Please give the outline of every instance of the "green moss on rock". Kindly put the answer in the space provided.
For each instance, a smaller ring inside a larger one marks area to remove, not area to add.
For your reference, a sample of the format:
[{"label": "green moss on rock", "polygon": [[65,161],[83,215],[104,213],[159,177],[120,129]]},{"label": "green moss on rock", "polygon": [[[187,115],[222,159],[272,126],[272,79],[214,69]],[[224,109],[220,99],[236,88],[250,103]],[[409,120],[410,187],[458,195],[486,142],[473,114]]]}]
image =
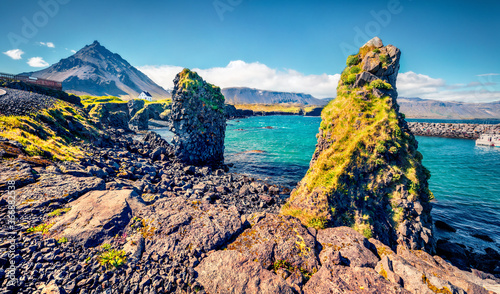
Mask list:
[{"label": "green moss on rock", "polygon": [[[427,181],[428,175],[421,162],[423,158],[417,150],[417,143],[399,112],[395,96],[390,97],[395,91],[379,97],[374,93],[375,89],[366,83],[364,87],[357,88],[341,80],[338,89],[337,98],[329,103],[323,110],[317,147],[307,174],[292,193],[288,202],[282,209],[282,213],[298,217],[304,225],[320,228],[327,226],[350,226],[368,238],[373,237],[391,246],[404,244],[413,249],[425,248],[432,252],[434,245],[431,233],[432,223],[430,212],[431,206],[429,202],[432,194],[429,190]],[[374,49],[362,47],[358,56],[362,63],[366,54]],[[354,64],[353,57],[348,57],[348,68]],[[391,65],[396,71],[400,65],[396,62]],[[383,46],[380,50],[385,52],[389,50]],[[391,84],[381,81],[383,86]],[[417,220],[414,215],[419,215]]]}]

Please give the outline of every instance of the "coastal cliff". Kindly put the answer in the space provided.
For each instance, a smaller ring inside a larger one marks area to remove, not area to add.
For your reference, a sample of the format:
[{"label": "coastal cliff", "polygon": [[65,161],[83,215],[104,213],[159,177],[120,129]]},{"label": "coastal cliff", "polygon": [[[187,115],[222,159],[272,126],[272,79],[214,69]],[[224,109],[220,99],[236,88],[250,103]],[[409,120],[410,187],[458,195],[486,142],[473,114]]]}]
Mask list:
[{"label": "coastal cliff", "polygon": [[431,174],[421,165],[422,155],[417,150],[418,144],[398,110],[396,84],[401,51],[392,45],[383,46],[381,39],[375,38],[360,48],[359,53],[348,57],[347,66],[342,74],[336,99],[328,104],[323,111],[317,146],[306,175],[292,193],[290,200],[282,209],[282,213],[298,217],[306,225],[318,228],[334,226],[350,226],[368,238],[373,237],[394,248],[398,245],[403,245],[409,249],[424,249],[429,252],[435,252],[435,243],[432,235],[431,202],[433,196],[429,190],[427,181]]}]

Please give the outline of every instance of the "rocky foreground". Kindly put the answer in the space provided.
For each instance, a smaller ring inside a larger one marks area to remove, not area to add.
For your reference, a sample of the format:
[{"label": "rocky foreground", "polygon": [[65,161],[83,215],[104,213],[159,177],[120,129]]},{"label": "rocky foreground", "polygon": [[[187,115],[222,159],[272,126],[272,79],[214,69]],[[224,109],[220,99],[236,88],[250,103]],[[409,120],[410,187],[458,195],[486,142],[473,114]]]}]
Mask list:
[{"label": "rocky foreground", "polygon": [[[350,228],[342,227],[317,230],[303,226],[298,219],[277,214],[289,191],[248,178],[205,167],[185,166],[176,160],[171,146],[152,132],[139,141],[118,132],[111,132],[109,147],[87,146],[88,156],[79,163],[57,164],[27,157],[15,143],[2,141],[1,183],[15,182],[16,207],[8,206],[8,185],[2,185],[1,219],[2,223],[0,265],[1,293],[325,293],[492,293],[499,290],[500,280],[493,275],[475,270],[463,272],[437,256],[398,247],[397,252],[374,239],[369,240]],[[6,220],[15,207],[15,225],[10,229]],[[123,258],[123,262],[109,261],[111,256]],[[12,286],[13,276],[17,281],[17,286]],[[9,251],[14,243],[15,253]]]}]

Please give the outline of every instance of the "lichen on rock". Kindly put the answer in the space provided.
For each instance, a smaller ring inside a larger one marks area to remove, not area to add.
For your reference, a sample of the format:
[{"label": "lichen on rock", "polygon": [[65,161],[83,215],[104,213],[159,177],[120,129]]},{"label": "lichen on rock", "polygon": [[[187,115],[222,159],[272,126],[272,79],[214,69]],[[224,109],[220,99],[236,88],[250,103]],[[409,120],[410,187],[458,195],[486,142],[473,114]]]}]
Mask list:
[{"label": "lichen on rock", "polygon": [[418,144],[399,111],[397,103],[396,79],[399,68],[400,50],[392,45],[383,46],[379,38],[364,45],[357,54],[349,57],[337,89],[337,98],[329,103],[322,112],[322,120],[318,136],[318,142],[308,172],[293,192],[288,202],[282,209],[282,213],[298,217],[306,225],[318,228],[337,226],[350,226],[368,238],[373,237],[394,248],[399,244],[412,249],[423,249],[434,253],[435,243],[432,235],[431,202],[433,196],[428,187],[429,171],[422,166],[422,154],[417,151]]},{"label": "lichen on rock", "polygon": [[226,123],[224,111],[224,97],[221,93],[220,88],[206,82],[195,72],[185,69],[178,74],[174,80],[174,87],[172,97],[173,102],[170,116],[171,120],[171,129],[175,135],[172,142],[174,146],[176,156],[184,163],[196,165],[211,165],[216,166],[222,164],[224,159],[224,142]]}]

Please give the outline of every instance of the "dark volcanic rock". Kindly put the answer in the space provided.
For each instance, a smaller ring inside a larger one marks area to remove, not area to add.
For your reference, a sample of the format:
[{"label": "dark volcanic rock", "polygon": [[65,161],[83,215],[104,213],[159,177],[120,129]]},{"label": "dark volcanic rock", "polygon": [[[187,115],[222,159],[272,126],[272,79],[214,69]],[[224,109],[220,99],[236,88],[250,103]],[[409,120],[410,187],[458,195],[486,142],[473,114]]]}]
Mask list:
[{"label": "dark volcanic rock", "polygon": [[286,262],[297,269],[301,268],[309,272],[315,272],[319,267],[319,262],[317,258],[316,243],[314,238],[307,229],[302,225],[298,219],[289,216],[277,215],[268,213],[264,218],[260,220],[250,228],[246,230],[232,243],[228,247],[228,249],[240,251],[249,258],[257,260],[265,268],[271,269],[276,262]]},{"label": "dark volcanic rock", "polygon": [[80,243],[87,247],[94,247],[100,244],[104,241],[113,237],[127,226],[131,218],[139,212],[144,206],[137,193],[132,190],[115,190],[113,191],[93,191],[68,204],[71,210],[60,217],[56,218],[54,224],[50,230],[51,235],[63,236],[74,242]]},{"label": "dark volcanic rock", "polygon": [[328,228],[323,230],[319,230],[317,236],[317,241],[324,247],[319,256],[323,265],[327,262],[331,255],[329,249],[340,252],[341,256],[348,260],[348,265],[352,267],[369,267],[374,268],[379,260],[375,254],[370,250],[371,246],[375,249],[368,241],[365,237],[351,228],[347,227],[338,227],[334,228]]},{"label": "dark volcanic rock", "polygon": [[264,293],[274,293],[278,294],[285,293],[296,293],[282,278],[265,269],[257,262],[255,262],[236,251],[230,250],[225,251],[218,251],[211,254],[201,262],[199,266],[195,268],[198,274],[198,280],[204,287],[208,293],[232,293],[236,294],[243,293],[253,293],[257,294]]},{"label": "dark volcanic rock", "polygon": [[17,200],[20,208],[27,207],[32,207],[32,208],[44,206],[51,202],[56,202],[65,203],[86,193],[93,190],[105,190],[105,184],[102,179],[95,177],[78,177],[67,174],[42,174],[36,182],[26,186],[17,190]]},{"label": "dark volcanic rock", "polygon": [[374,294],[383,293],[410,293],[398,285],[388,281],[372,269],[368,268],[355,268],[337,265],[329,268],[323,266],[316,274],[315,273],[304,287],[303,290],[305,294],[330,293],[370,293]]},{"label": "dark volcanic rock", "polygon": [[102,126],[120,129],[129,130],[129,124],[130,118],[129,111],[128,107],[126,103],[95,103],[85,105],[84,109],[92,118]]},{"label": "dark volcanic rock", "polygon": [[155,252],[161,256],[166,254],[170,255],[174,255],[187,249],[195,249],[201,252],[206,252],[220,248],[237,233],[241,231],[242,225],[239,213],[234,206],[227,209],[219,205],[211,205],[207,202],[186,200],[181,197],[165,198],[159,200],[149,207],[144,213],[149,219],[154,219],[158,234],[162,235],[157,240],[146,249],[147,252]]},{"label": "dark volcanic rock", "polygon": [[172,124],[171,129],[175,134],[173,141],[176,156],[183,162],[187,164],[202,165],[219,165],[223,163],[224,157],[224,142],[226,123],[224,112],[224,97],[221,93],[219,88],[204,81],[198,74],[187,69],[185,69],[174,78],[173,101],[171,115]]},{"label": "dark volcanic rock", "polygon": [[[12,161],[3,161],[0,167],[0,191],[7,190],[9,186],[14,186],[17,190],[22,187],[35,181],[35,172],[30,165],[26,163],[22,160],[16,160]],[[10,185],[9,182],[14,184]]]},{"label": "dark volcanic rock", "polygon": [[147,130],[148,128],[149,112],[147,107],[144,107],[145,103],[145,100],[139,99],[133,99],[128,102],[129,114],[131,118],[129,124],[131,129],[136,130]]},{"label": "dark volcanic rock", "polygon": [[457,230],[450,225],[442,221],[438,220],[434,222],[436,223],[435,224],[436,228],[446,231],[451,232],[456,232]]}]

